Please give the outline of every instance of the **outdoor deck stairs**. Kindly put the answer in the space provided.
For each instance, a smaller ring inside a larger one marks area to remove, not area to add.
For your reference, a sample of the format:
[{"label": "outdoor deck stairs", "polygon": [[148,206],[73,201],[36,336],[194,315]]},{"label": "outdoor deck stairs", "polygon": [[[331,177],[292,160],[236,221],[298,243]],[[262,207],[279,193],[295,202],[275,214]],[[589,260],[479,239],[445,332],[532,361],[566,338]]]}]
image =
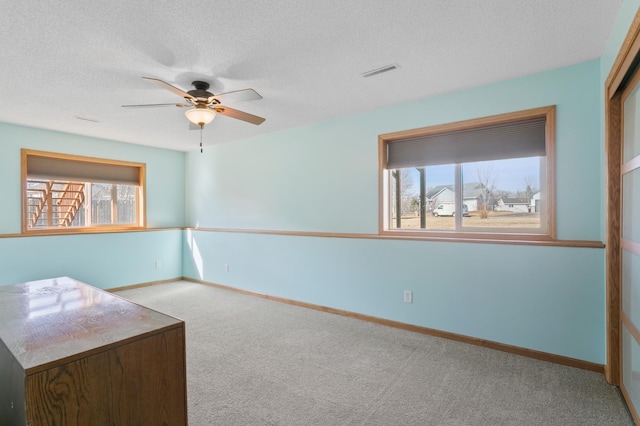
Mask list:
[{"label": "outdoor deck stairs", "polygon": [[30,179],[27,194],[28,224],[29,228],[56,227],[65,227],[69,226],[73,223],[74,219],[83,205],[85,200],[84,183],[66,182],[62,182],[51,180],[36,180]]}]

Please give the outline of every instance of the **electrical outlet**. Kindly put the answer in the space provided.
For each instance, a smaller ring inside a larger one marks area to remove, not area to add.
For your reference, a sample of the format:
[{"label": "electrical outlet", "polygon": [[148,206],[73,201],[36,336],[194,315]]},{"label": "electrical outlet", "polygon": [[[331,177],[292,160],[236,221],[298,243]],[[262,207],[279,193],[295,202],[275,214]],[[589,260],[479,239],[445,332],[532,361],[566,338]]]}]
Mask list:
[{"label": "electrical outlet", "polygon": [[161,262],[160,260],[156,260],[155,263],[155,267],[156,269],[160,269],[161,267]]},{"label": "electrical outlet", "polygon": [[405,290],[404,293],[404,302],[407,303],[412,303],[413,295],[412,296],[412,291],[408,290]]},{"label": "electrical outlet", "polygon": [[230,269],[229,264],[225,264],[224,267],[225,272],[228,272],[226,273],[230,272]]}]

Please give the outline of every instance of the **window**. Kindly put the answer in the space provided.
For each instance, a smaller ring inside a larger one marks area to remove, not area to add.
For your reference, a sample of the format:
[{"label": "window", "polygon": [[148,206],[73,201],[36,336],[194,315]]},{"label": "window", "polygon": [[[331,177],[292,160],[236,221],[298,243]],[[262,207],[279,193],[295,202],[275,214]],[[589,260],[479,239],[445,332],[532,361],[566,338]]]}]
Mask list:
[{"label": "window", "polygon": [[81,232],[95,230],[114,230],[145,227],[144,200],[145,168],[144,164],[27,150],[22,150],[22,162],[23,232],[54,231]]},{"label": "window", "polygon": [[555,239],[554,173],[555,169],[555,107],[551,106],[495,116],[387,134],[379,136],[381,204],[380,227],[381,234],[397,234],[418,236],[502,239]]}]

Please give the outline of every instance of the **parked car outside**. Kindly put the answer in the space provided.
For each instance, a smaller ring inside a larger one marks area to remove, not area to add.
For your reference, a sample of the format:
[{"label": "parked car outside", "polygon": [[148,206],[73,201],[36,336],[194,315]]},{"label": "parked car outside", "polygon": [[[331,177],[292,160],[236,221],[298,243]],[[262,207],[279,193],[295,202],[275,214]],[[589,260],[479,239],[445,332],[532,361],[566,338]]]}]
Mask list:
[{"label": "parked car outside", "polygon": [[[440,203],[437,208],[433,210],[433,215],[437,217],[442,216],[450,216],[455,217],[455,203]],[[463,216],[469,216],[468,207],[466,204],[463,204]]]}]

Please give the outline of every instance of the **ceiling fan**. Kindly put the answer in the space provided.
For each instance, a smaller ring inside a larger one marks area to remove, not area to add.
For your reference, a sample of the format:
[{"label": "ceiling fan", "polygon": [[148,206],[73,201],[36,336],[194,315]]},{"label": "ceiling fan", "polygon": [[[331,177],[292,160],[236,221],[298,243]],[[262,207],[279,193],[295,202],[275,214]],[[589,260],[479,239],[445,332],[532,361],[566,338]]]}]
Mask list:
[{"label": "ceiling fan", "polygon": [[259,125],[266,120],[261,117],[221,105],[223,102],[234,101],[257,100],[262,99],[262,96],[252,89],[246,89],[224,93],[216,95],[208,91],[210,84],[203,81],[193,81],[192,85],[196,88],[186,92],[168,83],[158,79],[149,77],[141,77],[162,88],[170,91],[185,99],[187,103],[172,103],[129,105],[122,105],[122,107],[153,107],[174,106],[184,108],[191,108],[184,112],[188,120],[193,124],[199,126],[200,130],[205,125],[211,122],[217,114],[244,121],[255,125]]}]

